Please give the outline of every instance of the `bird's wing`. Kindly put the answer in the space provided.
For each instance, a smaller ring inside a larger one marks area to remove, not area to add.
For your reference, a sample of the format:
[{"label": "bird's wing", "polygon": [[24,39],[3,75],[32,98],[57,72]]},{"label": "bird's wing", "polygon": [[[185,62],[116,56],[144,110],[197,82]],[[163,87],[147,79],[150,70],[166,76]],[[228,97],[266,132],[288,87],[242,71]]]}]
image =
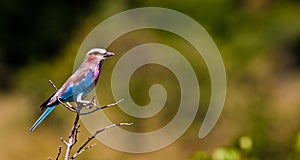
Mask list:
[{"label": "bird's wing", "polygon": [[70,76],[60,89],[56,92],[46,101],[40,106],[41,110],[42,110],[50,106],[53,106],[58,104],[59,103],[57,99],[58,97],[61,101],[65,102],[70,101],[74,101],[74,96],[76,96],[81,93],[82,93],[86,94],[90,92],[95,85],[97,79],[99,75],[100,74],[95,74],[95,72],[90,68],[79,68],[74,74]]},{"label": "bird's wing", "polygon": [[49,101],[51,101],[56,93],[55,91],[52,95],[53,96],[50,96],[42,105],[41,103],[40,110],[42,111],[48,107]]},{"label": "bird's wing", "polygon": [[93,88],[95,85],[95,76],[94,71],[90,68],[84,68],[86,69],[81,69],[75,72],[65,83],[62,87],[60,93],[61,95],[59,96],[62,101],[68,101],[69,99],[73,100],[73,96],[75,96],[81,93],[88,94],[86,93],[90,92],[89,88]]}]

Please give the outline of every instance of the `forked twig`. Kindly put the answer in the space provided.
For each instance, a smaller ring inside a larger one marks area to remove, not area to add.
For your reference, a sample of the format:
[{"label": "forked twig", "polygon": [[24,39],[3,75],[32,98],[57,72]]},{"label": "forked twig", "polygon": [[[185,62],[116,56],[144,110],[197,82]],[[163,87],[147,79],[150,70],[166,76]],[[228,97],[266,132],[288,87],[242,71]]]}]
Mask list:
[{"label": "forked twig", "polygon": [[71,158],[71,159],[75,159],[77,157],[85,151],[95,146],[97,144],[94,144],[90,145],[86,147],[77,153],[77,151]]},{"label": "forked twig", "polygon": [[69,160],[69,158],[71,151],[72,148],[77,141],[77,135],[79,127],[78,123],[79,121],[79,114],[76,114],[76,117],[72,127],[71,133],[70,133],[68,142],[66,141],[62,138],[61,139],[61,140],[67,147],[64,160]]},{"label": "forked twig", "polygon": [[[68,141],[67,141],[62,138],[61,137],[61,141],[65,144],[67,148],[65,153],[64,160],[73,160],[85,151],[95,146],[95,144],[89,145],[87,144],[92,140],[100,133],[104,131],[113,127],[122,126],[129,126],[133,124],[134,123],[126,123],[112,124],[101,129],[96,131],[92,136],[87,139],[85,143],[81,145],[77,151],[72,155],[74,156],[70,156],[72,148],[77,142],[77,138],[79,131],[79,129],[80,125],[78,124],[80,115],[85,115],[90,114],[99,110],[114,106],[118,104],[124,100],[125,99],[122,99],[114,103],[103,106],[97,106],[96,103],[95,96],[93,97],[91,101],[86,101],[82,99],[82,94],[81,94],[77,96],[76,102],[77,106],[76,107],[67,102],[63,102],[57,97],[56,97],[60,104],[61,104],[69,110],[76,113],[76,117],[73,123],[73,124],[70,135],[68,137]],[[96,108],[91,111],[86,112],[81,114],[81,110],[84,108],[92,109],[94,107]],[[56,160],[58,160],[61,154],[62,150],[62,146],[59,146],[59,150],[57,155]],[[49,81],[52,86],[56,91],[58,90],[55,84],[50,80]],[[52,158],[48,158],[50,159],[52,160]]]},{"label": "forked twig", "polygon": [[80,115],[85,115],[90,114],[99,110],[104,109],[109,107],[114,106],[118,104],[124,100],[125,99],[121,99],[117,101],[118,102],[113,103],[103,106],[94,106],[97,108],[91,111],[82,113],[80,111]]},{"label": "forked twig", "polygon": [[65,103],[63,102],[57,97],[57,99],[60,103],[61,104],[69,110],[76,113],[78,112],[76,108],[74,107],[68,102]]},{"label": "forked twig", "polygon": [[93,147],[95,145],[92,145],[85,147],[88,143],[92,140],[100,133],[104,131],[113,127],[122,126],[129,126],[133,124],[134,123],[121,123],[117,124],[112,124],[103,128],[104,129],[97,130],[92,136],[88,138],[86,142],[81,146],[71,158],[71,159],[75,159],[78,156],[83,152],[88,149]]}]

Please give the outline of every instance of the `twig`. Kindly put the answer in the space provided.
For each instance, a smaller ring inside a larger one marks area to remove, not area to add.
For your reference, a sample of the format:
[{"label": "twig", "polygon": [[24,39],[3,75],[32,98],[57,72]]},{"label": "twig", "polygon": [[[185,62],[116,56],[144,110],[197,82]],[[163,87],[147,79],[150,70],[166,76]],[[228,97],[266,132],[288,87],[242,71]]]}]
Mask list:
[{"label": "twig", "polygon": [[57,155],[56,160],[58,160],[61,153],[62,147],[63,146],[59,146],[59,150]]},{"label": "twig", "polygon": [[[80,115],[85,115],[90,114],[99,110],[114,106],[123,101],[125,99],[122,99],[114,103],[103,106],[97,106],[96,103],[95,96],[93,97],[91,101],[85,101],[84,98],[83,94],[79,94],[76,101],[77,107],[72,106],[71,104],[67,102],[65,103],[61,101],[58,97],[56,97],[59,102],[69,110],[73,112],[76,112],[76,117],[73,124],[72,129],[67,141],[62,138],[61,139],[62,142],[67,146],[65,154],[64,160],[73,160],[85,151],[96,145],[94,144],[87,146],[88,143],[92,140],[100,133],[104,131],[113,127],[122,126],[129,126],[133,124],[134,123],[125,123],[113,124],[105,127],[105,128],[98,130],[90,137],[87,140],[75,153],[71,158],[70,155],[72,148],[77,142],[77,138],[79,131],[79,129],[80,125],[78,124]],[[81,113],[82,108],[86,108],[90,109],[93,107],[97,108],[89,112]],[[58,160],[62,150],[62,146],[59,146],[58,154],[57,155],[56,160]],[[49,81],[50,83],[56,91],[58,90],[55,84],[50,80]],[[52,158],[49,158],[49,160],[52,160]]]},{"label": "twig", "polygon": [[125,99],[121,99],[117,101],[117,102],[103,106],[94,106],[97,108],[93,110],[88,112],[82,113],[79,114],[81,115],[85,115],[90,114],[99,110],[104,109],[109,107],[114,106],[118,104],[124,100]]},{"label": "twig", "polygon": [[56,91],[58,90],[56,86],[52,81],[53,80],[48,80],[49,82]]},{"label": "twig", "polygon": [[[58,152],[57,156],[55,160],[58,160],[61,153],[62,147],[63,146],[59,146]],[[46,158],[49,160],[54,160],[50,157]]]},{"label": "twig", "polygon": [[[85,151],[95,146],[96,144],[93,144],[86,147],[77,153],[74,154],[74,156],[71,157],[71,159],[74,159],[77,157],[82,153]],[[76,155],[75,155],[76,154]]]},{"label": "twig", "polygon": [[69,110],[76,113],[78,112],[76,108],[71,105],[71,104],[67,102],[66,103],[62,102],[57,96],[57,99],[59,102],[60,103],[64,106]]},{"label": "twig", "polygon": [[[72,147],[77,143],[77,136],[79,132],[79,129],[80,125],[78,125],[78,121],[77,119],[77,123],[76,125],[77,125],[74,129],[74,126],[71,132],[71,135],[69,137],[69,141],[67,147],[66,155],[65,156],[65,160],[69,160],[72,158],[69,159],[69,158],[71,151]],[[75,126],[75,122],[74,125]]]},{"label": "twig", "polygon": [[92,140],[100,133],[104,131],[113,127],[122,126],[129,126],[133,124],[134,123],[121,123],[117,124],[112,124],[103,128],[104,129],[97,130],[92,136],[88,138],[86,142],[81,146],[71,158],[72,159],[74,159],[86,150],[93,147],[93,145],[92,145],[85,147],[88,143]]},{"label": "twig", "polygon": [[76,117],[72,127],[71,133],[70,133],[68,142],[62,139],[61,139],[62,141],[67,147],[64,160],[69,160],[69,158],[71,151],[72,148],[77,141],[77,136],[79,128],[78,121],[79,123],[79,114],[76,114]]}]

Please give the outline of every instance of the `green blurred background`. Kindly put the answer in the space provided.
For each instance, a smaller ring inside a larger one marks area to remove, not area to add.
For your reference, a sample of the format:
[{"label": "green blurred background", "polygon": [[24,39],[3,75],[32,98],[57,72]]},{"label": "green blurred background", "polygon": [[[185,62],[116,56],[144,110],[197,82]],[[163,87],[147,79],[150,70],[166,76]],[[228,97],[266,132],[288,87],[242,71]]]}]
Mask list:
[{"label": "green blurred background", "polygon": [[[0,117],[0,159],[45,159],[49,157],[55,157],[59,145],[63,145],[60,141],[60,137],[67,137],[74,115],[62,107],[58,107],[32,134],[27,131],[40,114],[38,106],[54,91],[47,81],[51,79],[59,87],[73,71],[73,64],[80,45],[89,32],[98,24],[107,18],[115,14],[132,8],[153,6],[169,8],[183,13],[191,17],[201,24],[210,34],[219,48],[225,64],[228,82],[226,103],[220,118],[214,130],[204,139],[197,139],[198,132],[208,106],[210,94],[210,81],[207,69],[201,57],[198,57],[194,48],[184,40],[172,34],[156,30],[142,30],[126,34],[114,42],[109,48],[118,54],[105,63],[96,94],[101,97],[100,104],[106,104],[113,101],[110,89],[110,78],[113,65],[121,55],[131,48],[140,44],[151,42],[167,44],[181,52],[190,61],[197,74],[201,89],[201,100],[197,117],[192,125],[182,137],[171,145],[161,150],[145,154],[134,154],[124,153],[111,149],[96,141],[97,146],[81,155],[80,159],[132,160],[169,159],[179,160],[188,159],[198,160],[207,159],[258,159],[267,160],[300,159],[300,19],[300,0],[221,0],[167,0],[163,1],[145,0],[84,1],[50,0],[42,1],[0,0],[0,104],[1,108]],[[130,84],[130,91],[137,104],[144,105],[149,102],[148,89],[153,83],[160,83],[164,85],[168,93],[168,99],[165,108],[157,115],[148,119],[138,119],[125,115],[117,107],[104,110],[113,122],[134,121],[135,125],[125,129],[137,132],[147,132],[160,128],[169,122],[175,114],[178,108],[178,83],[175,76],[164,67],[152,65],[148,65],[136,71]],[[79,136],[79,143],[85,140],[89,134],[83,126]]]}]

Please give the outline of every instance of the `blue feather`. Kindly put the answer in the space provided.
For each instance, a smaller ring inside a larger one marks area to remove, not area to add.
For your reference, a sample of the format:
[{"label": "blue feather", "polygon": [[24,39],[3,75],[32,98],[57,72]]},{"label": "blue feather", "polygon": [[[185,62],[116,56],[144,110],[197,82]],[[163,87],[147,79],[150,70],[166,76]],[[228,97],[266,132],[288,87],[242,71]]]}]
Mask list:
[{"label": "blue feather", "polygon": [[33,125],[30,129],[30,132],[32,132],[45,118],[53,111],[56,106],[51,106],[53,107],[48,107],[39,118]]},{"label": "blue feather", "polygon": [[95,50],[97,51],[91,50],[94,51],[88,54],[87,55],[85,60],[77,70],[77,71],[70,76],[60,89],[59,89],[46,101],[40,106],[41,110],[47,109],[45,111],[38,119],[30,129],[30,131],[32,131],[50,114],[59,103],[58,99],[63,102],[70,102],[74,101],[77,97],[79,95],[84,96],[91,92],[95,86],[98,80],[103,61],[105,56],[106,57],[114,55],[114,54],[110,52],[105,53],[101,53],[106,50],[100,49]]},{"label": "blue feather", "polygon": [[[94,77],[94,73],[92,69],[88,69],[87,71],[88,72],[84,74],[83,78],[79,79],[79,82],[77,81],[70,83],[68,85],[60,97],[60,98],[63,102],[70,101],[74,101],[79,94],[83,93],[83,95],[85,95],[87,94],[94,88],[95,84]],[[76,76],[80,77],[82,76],[78,75]]]}]

